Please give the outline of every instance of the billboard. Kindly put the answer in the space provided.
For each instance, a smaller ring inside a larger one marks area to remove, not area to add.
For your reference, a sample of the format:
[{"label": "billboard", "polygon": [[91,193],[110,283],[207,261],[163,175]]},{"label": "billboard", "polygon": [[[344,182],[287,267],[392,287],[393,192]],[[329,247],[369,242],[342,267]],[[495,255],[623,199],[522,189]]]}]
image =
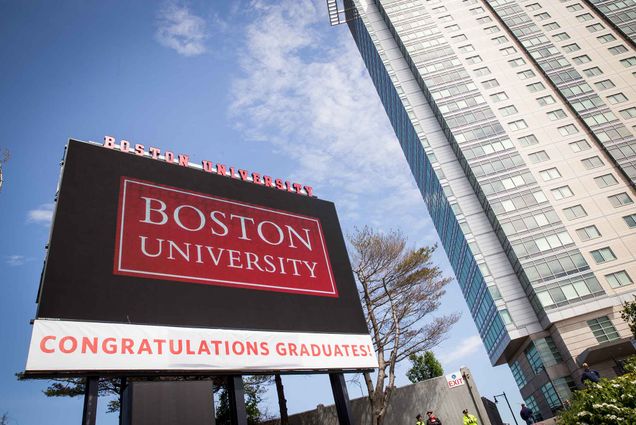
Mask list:
[{"label": "billboard", "polygon": [[201,168],[192,168],[180,157],[152,155],[113,143],[113,138],[106,138],[106,147],[70,140],[66,153],[47,258],[38,297],[38,307],[26,370],[27,374],[44,374],[56,372],[115,371],[240,371],[354,369],[377,367],[334,205],[314,197],[312,188],[253,173],[246,179],[247,171],[203,161]]}]

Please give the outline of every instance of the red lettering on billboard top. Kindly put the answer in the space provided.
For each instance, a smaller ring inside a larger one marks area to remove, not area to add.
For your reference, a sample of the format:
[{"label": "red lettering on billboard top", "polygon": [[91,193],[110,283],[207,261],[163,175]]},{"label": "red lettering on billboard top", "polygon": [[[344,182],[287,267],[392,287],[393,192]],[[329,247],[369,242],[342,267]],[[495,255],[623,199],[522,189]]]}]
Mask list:
[{"label": "red lettering on billboard top", "polygon": [[334,297],[338,295],[320,222],[315,218],[143,181],[122,177],[120,191],[114,270],[115,274],[155,279]]}]

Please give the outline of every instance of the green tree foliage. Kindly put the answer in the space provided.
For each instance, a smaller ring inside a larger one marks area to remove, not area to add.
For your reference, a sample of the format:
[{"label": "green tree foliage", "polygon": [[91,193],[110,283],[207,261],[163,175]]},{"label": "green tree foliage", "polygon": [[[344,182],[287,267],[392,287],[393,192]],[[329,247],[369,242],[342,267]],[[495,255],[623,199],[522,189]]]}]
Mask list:
[{"label": "green tree foliage", "polygon": [[[259,404],[262,401],[265,390],[265,384],[271,380],[271,376],[246,376],[244,379],[245,402],[248,425],[256,425],[261,423],[265,418],[263,412],[260,411]],[[230,402],[227,388],[221,387],[219,391],[219,403],[215,406],[216,416],[216,425],[231,425],[230,412]]]},{"label": "green tree foliage", "polygon": [[611,379],[602,379],[597,383],[588,383],[586,388],[575,392],[569,408],[558,415],[557,425],[636,425],[636,357],[632,357],[627,363],[625,367],[628,372],[622,376]]},{"label": "green tree foliage", "polygon": [[442,366],[438,360],[437,360],[432,351],[426,351],[423,356],[414,353],[409,356],[412,366],[406,374],[407,378],[413,383],[419,382],[436,377],[442,376],[444,372]]},{"label": "green tree foliage", "polygon": [[623,305],[623,309],[621,312],[621,316],[628,324],[632,333],[636,338],[636,295],[634,295],[634,300],[630,302],[631,301],[626,301]]},{"label": "green tree foliage", "polygon": [[[84,396],[85,392],[85,378],[61,378],[53,381],[43,392],[48,397],[69,397]],[[108,401],[107,413],[119,412],[119,396],[121,388],[121,380],[118,378],[100,378],[98,385],[98,396],[104,396],[117,397]]]}]

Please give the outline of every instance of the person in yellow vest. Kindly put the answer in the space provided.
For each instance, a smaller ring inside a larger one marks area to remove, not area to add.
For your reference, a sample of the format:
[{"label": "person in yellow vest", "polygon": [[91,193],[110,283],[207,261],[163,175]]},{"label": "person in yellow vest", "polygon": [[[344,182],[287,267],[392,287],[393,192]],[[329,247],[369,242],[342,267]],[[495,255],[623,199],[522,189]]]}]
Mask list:
[{"label": "person in yellow vest", "polygon": [[466,425],[478,425],[478,422],[476,417],[475,416],[468,413],[468,409],[464,409],[463,412],[464,416],[463,417],[463,424]]},{"label": "person in yellow vest", "polygon": [[416,417],[416,425],[425,425],[425,423],[422,419],[422,415],[420,414],[419,413]]}]

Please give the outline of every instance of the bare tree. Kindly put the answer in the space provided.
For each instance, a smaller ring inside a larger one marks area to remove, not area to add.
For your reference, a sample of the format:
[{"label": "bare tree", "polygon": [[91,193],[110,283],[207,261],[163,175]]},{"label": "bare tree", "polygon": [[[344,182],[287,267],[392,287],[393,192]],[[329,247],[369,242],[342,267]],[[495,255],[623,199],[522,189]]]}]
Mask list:
[{"label": "bare tree", "polygon": [[352,264],[369,330],[377,353],[379,366],[374,384],[372,373],[364,374],[374,425],[382,425],[388,405],[395,387],[395,365],[413,354],[428,350],[440,343],[450,328],[459,318],[458,313],[426,320],[439,306],[445,287],[451,279],[443,277],[440,269],[430,261],[436,246],[413,249],[406,247],[406,239],[398,230],[382,235],[366,227],[357,231],[349,238],[353,249]]}]

